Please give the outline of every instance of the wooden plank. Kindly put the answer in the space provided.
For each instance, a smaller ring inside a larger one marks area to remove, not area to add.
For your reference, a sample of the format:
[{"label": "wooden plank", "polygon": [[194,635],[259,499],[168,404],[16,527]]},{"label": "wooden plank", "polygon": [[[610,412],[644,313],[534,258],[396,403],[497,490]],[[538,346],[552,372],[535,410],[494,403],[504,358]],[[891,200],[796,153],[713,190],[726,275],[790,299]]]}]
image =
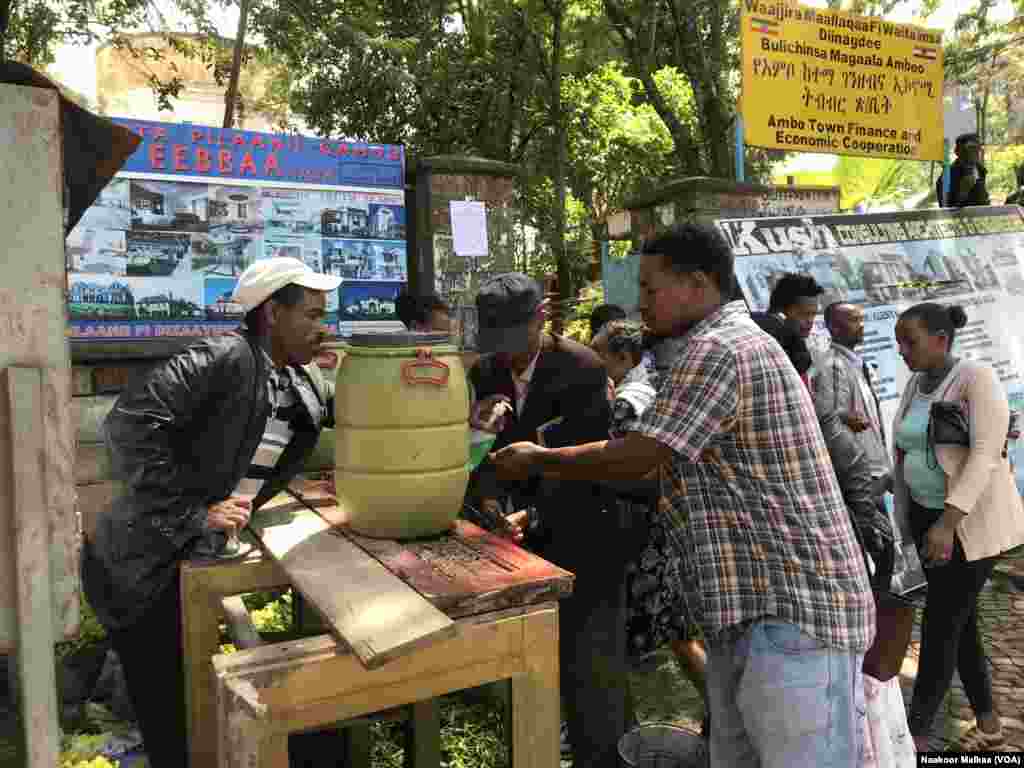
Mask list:
[{"label": "wooden plank", "polygon": [[218,687],[217,730],[220,736],[217,745],[217,765],[223,768],[288,768],[287,746],[287,734],[277,735],[267,726],[265,709],[252,702],[256,690],[245,680],[226,680],[223,685]]},{"label": "wooden plank", "polygon": [[[536,619],[549,633],[555,625],[547,617],[557,613],[557,604],[548,604],[486,617],[468,617],[457,622],[457,635],[374,670],[366,670],[358,659],[330,635],[267,646],[214,657],[213,664],[219,690],[228,679],[243,679],[256,691],[252,705],[266,708],[267,727],[288,732],[320,727],[389,707],[403,706],[501,679],[516,678],[527,673],[526,627]],[[555,681],[547,681],[542,690],[554,691],[556,702],[553,720],[557,758],[557,632],[553,642],[536,645],[531,653],[552,655],[547,669],[555,669]]]},{"label": "wooden plank", "polygon": [[76,510],[76,496],[73,478],[74,443],[70,415],[70,378],[66,367],[53,366],[42,368],[43,398],[42,427],[44,443],[46,494],[45,508],[49,517],[51,587],[53,592],[54,624],[58,639],[69,639],[78,635],[80,620],[80,595],[79,560],[81,525]]},{"label": "wooden plank", "polygon": [[231,596],[221,599],[221,606],[226,618],[233,644],[240,649],[257,647],[264,644],[254,624],[241,596]]},{"label": "wooden plank", "polygon": [[512,768],[560,768],[559,728],[561,723],[559,676],[559,631],[557,611],[531,615],[524,627],[524,660],[525,674],[511,678],[511,735],[510,744]]},{"label": "wooden plank", "polygon": [[[453,618],[484,613],[519,605],[533,604],[561,599],[571,594],[574,578],[572,574],[526,551],[509,540],[492,534],[467,521],[459,520],[449,533],[430,540],[400,541],[363,537],[343,527],[345,535],[415,589],[434,605]],[[329,521],[337,514],[337,507],[325,507],[318,512]]]},{"label": "wooden plank", "polygon": [[10,416],[8,434],[0,436],[17,448],[10,469],[10,496],[14,517],[13,539],[16,592],[18,693],[25,732],[27,764],[33,768],[56,765],[58,754],[56,682],[53,648],[55,640],[50,569],[50,522],[46,507],[45,475],[47,462],[42,413],[44,409],[43,382],[40,369],[10,367],[4,370],[6,403]]},{"label": "wooden plank", "polygon": [[223,596],[270,589],[288,584],[287,577],[274,561],[257,550],[242,560],[226,561],[183,562],[180,569],[182,604],[184,676],[191,768],[211,768],[215,765],[218,746],[217,738],[216,693],[210,660],[219,650],[219,628],[220,600]]},{"label": "wooden plank", "polygon": [[[0,369],[14,365],[46,368],[41,405],[42,421],[36,424],[46,447],[45,492],[53,593],[54,626],[58,637],[75,633],[78,622],[77,546],[78,542],[73,485],[67,478],[73,463],[73,444],[68,406],[71,396],[64,296],[66,285],[62,205],[63,183],[58,95],[54,91],[0,84],[0,133],[6,137],[9,151],[0,154],[0,229],[4,232],[6,246],[0,260],[4,279],[0,283]],[[12,447],[7,438],[6,406],[0,411],[0,498],[0,654],[14,645],[17,633],[13,539],[13,511],[9,496]]]},{"label": "wooden plank", "polygon": [[72,422],[75,429],[76,441],[79,445],[96,444],[104,444],[103,422],[118,398],[109,396],[76,397],[72,398]]},{"label": "wooden plank", "polygon": [[288,525],[266,526],[255,520],[253,527],[265,551],[280,564],[292,584],[320,614],[338,638],[347,643],[367,669],[377,668],[391,660],[454,634],[454,624],[450,619],[348,539],[337,534],[320,515],[308,511],[296,513]]},{"label": "wooden plank", "polygon": [[[574,578],[572,574],[526,551],[509,540],[487,532],[467,521],[459,520],[451,532],[429,540],[401,541],[363,537],[345,528],[345,520],[334,499],[333,479],[316,481],[304,480],[293,482],[292,486],[296,493],[314,506],[323,518],[341,529],[346,536],[450,617],[457,618],[527,604],[534,604],[561,599],[571,595]],[[261,508],[260,514],[300,510],[302,505],[283,494]]]}]

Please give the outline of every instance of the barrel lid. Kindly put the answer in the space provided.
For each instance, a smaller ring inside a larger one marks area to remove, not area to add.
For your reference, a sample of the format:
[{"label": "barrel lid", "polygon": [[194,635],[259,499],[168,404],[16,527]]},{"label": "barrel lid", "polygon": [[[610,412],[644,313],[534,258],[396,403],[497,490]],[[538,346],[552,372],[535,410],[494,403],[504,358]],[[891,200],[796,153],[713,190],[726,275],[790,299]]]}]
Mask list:
[{"label": "barrel lid", "polygon": [[357,333],[352,335],[349,340],[349,344],[353,347],[415,347],[451,344],[451,337],[448,333],[432,332],[419,332],[404,331],[396,332]]}]

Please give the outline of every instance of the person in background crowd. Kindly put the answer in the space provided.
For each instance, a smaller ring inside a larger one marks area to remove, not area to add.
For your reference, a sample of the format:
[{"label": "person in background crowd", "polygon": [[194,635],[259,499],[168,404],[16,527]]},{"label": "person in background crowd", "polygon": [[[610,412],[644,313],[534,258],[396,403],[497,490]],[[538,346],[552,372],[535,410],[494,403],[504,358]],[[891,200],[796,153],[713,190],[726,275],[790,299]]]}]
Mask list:
[{"label": "person in background crowd", "polygon": [[[842,493],[872,573],[872,585],[878,601],[888,600],[895,558],[895,536],[892,522],[883,500],[891,467],[880,410],[869,367],[855,351],[864,338],[864,313],[862,307],[847,303],[834,303],[825,308],[824,319],[833,341],[817,366],[812,391],[822,431]],[[912,768],[915,761],[898,674],[884,682],[864,672],[866,711],[862,768]],[[890,624],[882,622],[880,611],[875,645],[895,643]]]},{"label": "person in background crowd", "polygon": [[409,331],[420,332],[432,332],[451,333],[451,308],[439,297],[434,293],[424,296],[414,296],[408,293],[401,293],[396,300],[396,313],[399,319]]},{"label": "person in background crowd", "polygon": [[[706,700],[705,680],[706,652],[702,641],[695,633],[696,627],[686,619],[678,551],[672,546],[665,516],[657,513],[657,487],[646,497],[631,496],[622,498],[624,527],[628,529],[629,551],[639,553],[627,566],[626,578],[628,651],[635,658],[642,658],[666,645],[671,647],[685,675]],[[655,400],[660,382],[672,364],[659,366],[659,353],[679,353],[672,339],[656,340],[651,351],[650,337],[645,338],[643,326],[626,321],[611,321],[602,328],[592,346],[601,356],[616,387],[612,411],[611,438],[622,438]],[[708,718],[704,718],[703,733],[706,739],[709,735]]]},{"label": "person in background crowd", "polygon": [[812,388],[815,405],[837,477],[865,548],[875,567],[874,588],[887,591],[892,574],[894,533],[883,500],[891,468],[878,398],[871,379],[871,367],[854,351],[864,340],[864,312],[860,306],[847,303],[833,303],[825,309],[825,323],[832,337],[831,347],[817,366]]},{"label": "person in background crowd", "polygon": [[809,381],[807,377],[812,365],[812,357],[805,341],[797,328],[777,315],[766,312],[751,312],[751,319],[766,333],[774,338],[782,348],[802,380],[809,386]]},{"label": "person in background crowd", "polygon": [[819,310],[819,298],[825,291],[811,276],[793,273],[787,273],[780,278],[774,287],[771,295],[767,314],[760,313],[751,316],[757,324],[778,341],[797,370],[809,390],[811,385],[813,358],[807,344],[807,340],[813,328],[814,320]]},{"label": "person in background crowd", "polygon": [[1005,205],[1013,205],[1024,206],[1024,164],[1020,164],[1015,171],[1015,175],[1017,186],[1013,193],[1007,199]]},{"label": "person in background crowd", "polygon": [[788,273],[780,278],[774,287],[769,302],[768,312],[789,323],[797,330],[803,339],[808,339],[813,329],[814,321],[819,311],[819,300],[824,290],[811,275]]},{"label": "person in background crowd", "polygon": [[[617,305],[611,304],[606,304],[597,306],[592,312],[589,319],[590,339],[592,345],[602,329],[608,322],[615,320],[624,320],[628,317],[626,311]],[[610,403],[615,400],[615,384],[613,377],[609,376],[607,393]]]},{"label": "person in background crowd", "polygon": [[[560,675],[574,765],[578,768],[618,768],[617,743],[633,720],[628,708],[628,669],[625,650],[625,571],[627,554],[622,549],[622,532],[613,494],[591,482],[552,482],[508,483],[498,478],[493,464],[486,458],[471,478],[469,494],[482,507],[504,509],[509,525],[522,532],[523,545],[551,562],[576,574],[573,596],[560,602]],[[497,449],[517,441],[543,439],[547,445],[565,445],[607,438],[611,415],[606,392],[607,373],[598,355],[587,347],[544,331],[546,307],[539,284],[524,274],[508,272],[484,282],[476,298],[479,349],[484,355],[469,374],[478,402],[470,422],[478,429],[500,402],[508,405],[502,423],[490,428],[498,433]]]},{"label": "person in background crowd", "polygon": [[598,335],[604,325],[613,320],[627,320],[627,313],[622,307],[612,304],[604,304],[596,307],[592,312],[589,319],[590,338],[592,343]]},{"label": "person in background crowd", "polygon": [[83,589],[120,658],[150,765],[156,768],[181,768],[188,765],[178,564],[200,552],[223,551],[229,534],[246,526],[253,511],[287,485],[314,448],[322,427],[333,424],[333,387],[311,362],[325,338],[326,293],[337,289],[341,278],[315,273],[299,259],[280,257],[257,261],[240,276],[233,298],[247,313],[242,331],[200,341],[162,364],[123,390],[104,424],[113,472],[124,488],[99,517],[93,537],[84,541],[81,564]]},{"label": "person in background crowd", "polygon": [[[812,401],[780,347],[751,321],[744,303],[733,300],[733,254],[720,233],[709,225],[689,222],[644,244],[640,270],[640,309],[654,334],[682,338],[680,353],[657,398],[624,438],[559,448],[517,442],[498,451],[492,461],[505,478],[523,478],[535,473],[566,480],[641,479],[658,466],[661,485],[660,514],[667,516],[671,539],[678,553],[687,613],[703,630],[708,653],[707,686],[711,720],[710,754],[712,766],[781,768],[801,765],[858,766],[861,748],[862,662],[874,634],[875,609],[867,572],[819,427]],[[557,510],[579,529],[598,520],[574,505]]]},{"label": "person in background crowd", "polygon": [[[968,321],[963,308],[923,302],[905,311],[896,322],[896,339],[901,356],[912,373],[895,417],[893,432],[897,452],[892,478],[895,505],[909,519],[926,571],[929,586],[923,615],[920,660],[908,720],[918,751],[926,751],[933,721],[957,669],[977,722],[955,749],[964,751],[997,750],[1006,742],[996,710],[989,668],[978,625],[977,600],[1000,554],[1024,542],[1024,512],[1005,453],[1009,423],[1009,404],[998,373],[989,364],[958,360],[952,352],[956,331]],[[964,429],[947,427],[958,420],[947,415],[951,408],[966,424]]]},{"label": "person in background crowd", "polygon": [[945,199],[943,178],[941,174],[936,183],[936,195],[940,207],[951,208],[959,208],[969,206],[984,206],[990,204],[990,197],[986,186],[987,170],[983,162],[984,154],[978,133],[967,133],[957,137],[954,150],[956,158],[949,168],[949,198]]}]

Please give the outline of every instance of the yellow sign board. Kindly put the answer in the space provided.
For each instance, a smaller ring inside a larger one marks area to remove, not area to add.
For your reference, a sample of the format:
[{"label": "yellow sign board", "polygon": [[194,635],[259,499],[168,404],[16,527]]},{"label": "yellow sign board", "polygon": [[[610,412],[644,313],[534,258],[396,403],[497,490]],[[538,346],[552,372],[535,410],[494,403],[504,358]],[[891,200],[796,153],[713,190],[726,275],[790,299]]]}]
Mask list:
[{"label": "yellow sign board", "polygon": [[741,102],[746,144],[781,150],[939,161],[943,160],[943,71],[942,32],[834,10],[812,8],[794,3],[741,0],[743,77]]}]

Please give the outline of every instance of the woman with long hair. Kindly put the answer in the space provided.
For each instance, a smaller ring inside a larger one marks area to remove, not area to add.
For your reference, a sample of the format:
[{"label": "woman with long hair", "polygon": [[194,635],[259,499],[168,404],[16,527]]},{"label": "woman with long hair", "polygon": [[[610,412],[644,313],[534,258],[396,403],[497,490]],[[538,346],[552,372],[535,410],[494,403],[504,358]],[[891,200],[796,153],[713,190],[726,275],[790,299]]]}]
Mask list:
[{"label": "woman with long hair", "polygon": [[959,359],[952,354],[956,331],[968,321],[962,307],[925,303],[913,306],[901,315],[895,328],[899,352],[913,374],[906,388],[893,425],[896,452],[892,483],[898,520],[907,520],[926,568],[929,587],[922,622],[922,643],[909,718],[910,729],[918,751],[927,751],[930,729],[957,669],[976,717],[976,725],[964,735],[957,749],[964,751],[998,750],[1006,742],[993,697],[991,677],[978,625],[977,600],[1000,554],[1024,542],[1024,512],[1005,453],[1010,414],[1007,397],[996,371],[987,364]]}]

